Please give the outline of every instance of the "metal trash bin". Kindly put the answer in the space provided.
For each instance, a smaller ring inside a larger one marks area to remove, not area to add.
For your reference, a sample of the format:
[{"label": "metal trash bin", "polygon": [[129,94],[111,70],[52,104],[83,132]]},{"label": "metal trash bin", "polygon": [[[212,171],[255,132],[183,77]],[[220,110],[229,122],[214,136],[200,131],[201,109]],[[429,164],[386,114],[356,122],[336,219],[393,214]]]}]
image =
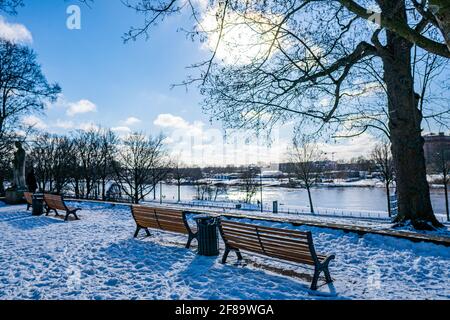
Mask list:
[{"label": "metal trash bin", "polygon": [[44,212],[43,211],[44,203],[43,205],[44,200],[43,198],[43,194],[38,194],[34,193],[32,199],[32,215],[34,216],[38,216],[43,215]]},{"label": "metal trash bin", "polygon": [[198,255],[209,256],[215,256],[219,255],[219,241],[217,228],[218,224],[217,218],[212,217],[207,215],[203,215],[193,218],[196,220],[198,231],[197,237],[198,241]]}]

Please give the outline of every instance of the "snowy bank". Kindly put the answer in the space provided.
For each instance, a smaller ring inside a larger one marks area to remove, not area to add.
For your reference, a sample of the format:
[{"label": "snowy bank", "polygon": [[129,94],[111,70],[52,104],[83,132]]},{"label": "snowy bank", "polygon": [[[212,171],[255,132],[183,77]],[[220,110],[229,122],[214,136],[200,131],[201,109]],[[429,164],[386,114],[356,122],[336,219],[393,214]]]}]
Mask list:
[{"label": "snowy bank", "polygon": [[[448,266],[450,262],[450,248],[432,244],[416,243],[405,240],[373,235],[360,236],[329,229],[309,227],[293,227],[289,224],[262,222],[254,222],[278,227],[312,231],[317,251],[321,253],[334,253],[337,259],[330,264],[331,275],[336,281],[331,285],[322,285],[317,293],[309,290],[309,283],[306,278],[290,277],[278,274],[276,270],[283,269],[294,270],[300,274],[311,274],[310,269],[287,263],[264,258],[257,258],[245,253],[246,264],[236,265],[233,256],[227,265],[222,265],[219,257],[198,257],[194,250],[184,250],[185,237],[165,232],[152,231],[153,237],[133,239],[134,225],[128,207],[82,203],[81,220],[67,223],[52,217],[33,217],[25,210],[25,206],[0,206],[0,299],[339,299],[450,299],[450,280]],[[256,267],[259,263],[270,268]]]}]

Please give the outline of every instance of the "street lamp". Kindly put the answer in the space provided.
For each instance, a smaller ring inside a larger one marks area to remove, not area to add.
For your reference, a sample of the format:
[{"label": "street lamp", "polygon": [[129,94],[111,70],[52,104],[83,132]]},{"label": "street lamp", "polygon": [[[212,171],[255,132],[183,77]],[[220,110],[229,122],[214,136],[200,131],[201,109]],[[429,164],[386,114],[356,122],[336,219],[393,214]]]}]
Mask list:
[{"label": "street lamp", "polygon": [[262,166],[260,169],[260,197],[261,209],[261,213],[263,213],[263,193],[262,176]]},{"label": "street lamp", "polygon": [[162,204],[162,179],[160,182],[160,204]]}]

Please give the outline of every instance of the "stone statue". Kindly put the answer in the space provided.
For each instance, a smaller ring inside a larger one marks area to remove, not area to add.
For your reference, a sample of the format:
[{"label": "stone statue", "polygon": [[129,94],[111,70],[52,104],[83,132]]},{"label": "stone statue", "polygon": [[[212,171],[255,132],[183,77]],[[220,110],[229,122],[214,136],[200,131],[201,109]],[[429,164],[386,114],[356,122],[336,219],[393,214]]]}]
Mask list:
[{"label": "stone statue", "polygon": [[23,203],[23,197],[24,191],[28,191],[27,190],[25,179],[25,162],[26,154],[21,142],[16,142],[15,145],[17,149],[14,155],[13,166],[13,179],[12,186],[5,191],[5,202],[8,204],[16,204]]},{"label": "stone statue", "polygon": [[17,149],[17,150],[14,156],[13,169],[13,187],[17,191],[26,191],[27,189],[25,179],[25,162],[26,154],[21,142],[16,142],[15,145]]}]

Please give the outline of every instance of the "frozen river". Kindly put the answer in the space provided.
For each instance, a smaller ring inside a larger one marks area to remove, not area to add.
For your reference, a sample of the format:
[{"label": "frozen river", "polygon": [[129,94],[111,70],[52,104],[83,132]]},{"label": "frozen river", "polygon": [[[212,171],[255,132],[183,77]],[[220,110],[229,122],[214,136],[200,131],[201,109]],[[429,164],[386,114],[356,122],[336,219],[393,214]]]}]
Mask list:
[{"label": "frozen river", "polygon": [[[387,211],[386,197],[384,188],[368,187],[332,187],[328,188],[316,188],[312,190],[313,203],[316,208],[333,208],[349,210]],[[281,208],[285,207],[308,206],[308,199],[306,190],[293,188],[271,187],[263,187],[263,201],[265,205],[271,207],[272,201],[278,200]],[[443,189],[431,189],[431,198],[434,211],[439,214],[445,214],[445,201]],[[243,200],[243,195],[237,187],[230,187],[226,194],[222,194],[217,197],[217,200]],[[164,185],[162,188],[163,200],[177,200],[177,185]],[[189,201],[193,200],[196,194],[196,187],[192,186],[181,186],[181,200],[185,201]],[[259,191],[252,201],[260,200]],[[156,194],[159,201],[160,192],[158,187]],[[154,197],[150,194],[147,198],[150,200]]]}]

